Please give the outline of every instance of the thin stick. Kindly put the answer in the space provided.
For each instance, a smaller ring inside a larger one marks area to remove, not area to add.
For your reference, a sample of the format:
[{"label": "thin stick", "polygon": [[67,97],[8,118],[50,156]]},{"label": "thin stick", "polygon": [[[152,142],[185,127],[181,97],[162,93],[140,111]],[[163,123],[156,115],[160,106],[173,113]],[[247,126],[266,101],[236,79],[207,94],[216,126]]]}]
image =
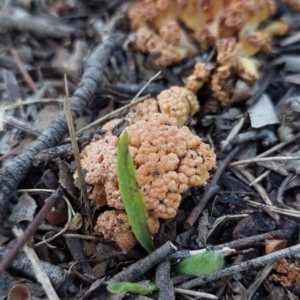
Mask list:
[{"label": "thin stick", "polygon": [[[48,299],[59,300],[59,298],[51,283],[49,278],[42,265],[41,264],[39,259],[35,252],[32,248],[25,244],[23,247],[23,250],[30,261],[35,274],[36,279],[40,282],[48,298]],[[17,228],[18,227],[14,227],[13,230],[14,234],[19,238],[21,238],[23,234],[24,234],[22,230]]]},{"label": "thin stick", "polygon": [[84,235],[80,234],[71,234],[67,233],[69,234],[64,234],[64,237],[76,238],[86,240],[88,240],[100,242],[102,239],[101,237],[97,237]]},{"label": "thin stick", "polygon": [[21,106],[29,105],[37,103],[48,103],[52,102],[63,103],[63,100],[61,99],[47,98],[44,98],[40,99],[28,99],[24,101],[19,102],[14,104],[8,105],[1,108],[1,112],[2,110],[4,111],[11,110],[15,108],[17,108]]},{"label": "thin stick", "polygon": [[207,293],[195,291],[179,288],[174,288],[174,291],[177,293],[188,295],[194,296],[197,297],[201,297],[207,299],[219,300],[218,299],[218,297],[214,295]]},{"label": "thin stick", "polygon": [[76,132],[76,135],[88,129],[104,122],[113,117],[117,115],[121,112],[133,106],[133,105],[146,99],[150,96],[147,95],[143,97],[139,98],[138,98],[143,91],[145,90],[148,85],[160,75],[161,71],[160,71],[151,77],[143,87],[130,102],[129,104],[125,105],[114,111],[96,120],[83,128],[82,128]]},{"label": "thin stick", "polygon": [[0,275],[2,275],[6,269],[10,266],[12,262],[19,252],[19,250],[23,247],[36,231],[51,209],[55,204],[58,198],[62,197],[63,193],[62,188],[58,186],[58,189],[49,197],[45,200],[45,204],[37,214],[33,220],[28,226],[25,231],[22,237],[18,238],[16,242],[5,257],[0,262]]},{"label": "thin stick", "polygon": [[[256,183],[252,185],[256,190],[267,205],[272,205],[272,201],[270,199],[268,195],[261,185],[257,183]],[[251,182],[253,182],[255,179],[255,177],[249,172],[245,169],[241,167],[237,167],[237,170]]]},{"label": "thin stick", "polygon": [[132,100],[131,102],[133,103],[136,102],[136,101],[141,94],[147,87],[150,83],[156,79],[161,73],[161,71],[158,72],[147,81],[146,83],[141,89],[135,96]]},{"label": "thin stick", "polygon": [[231,167],[246,164],[253,163],[269,161],[285,161],[296,160],[300,159],[300,157],[296,157],[282,156],[279,156],[275,157],[265,157],[261,158],[255,157],[254,158],[240,161],[233,162],[228,165]]},{"label": "thin stick", "polygon": [[35,193],[54,193],[55,191],[56,190],[48,189],[19,189],[14,192],[18,193],[22,193],[26,192]]},{"label": "thin stick", "polygon": [[249,186],[253,186],[254,184],[259,183],[259,182],[270,174],[270,170],[267,170],[259,176],[253,181],[249,184]]},{"label": "thin stick", "polygon": [[290,208],[284,203],[283,199],[283,195],[287,185],[292,179],[295,175],[293,174],[289,174],[282,182],[278,189],[277,193],[276,198],[277,203],[281,203],[285,208]]},{"label": "thin stick", "polygon": [[299,138],[300,138],[300,133],[299,133],[295,135],[291,140],[287,142],[283,142],[273,147],[257,156],[256,157],[256,158],[263,157],[264,157],[282,148],[288,144],[294,141]]},{"label": "thin stick", "polygon": [[131,102],[119,108],[108,114],[98,119],[93,122],[82,128],[77,131],[76,134],[77,135],[86,130],[102,123],[117,115],[128,108],[132,107],[134,105],[139,102],[143,101],[149,97],[149,95],[146,95],[137,100],[133,103],[134,102]]},{"label": "thin stick", "polygon": [[90,226],[90,230],[92,230],[93,226],[92,218],[91,215],[91,211],[88,197],[86,184],[84,179],[83,176],[83,172],[81,164],[79,150],[75,134],[75,132],[70,106],[69,94],[66,74],[64,77],[65,85],[65,89],[66,95],[64,101],[64,109],[66,117],[69,130],[70,137],[74,155],[74,160],[75,158],[77,172],[80,186],[82,197],[84,201],[86,214],[88,222]]},{"label": "thin stick", "polygon": [[255,268],[276,262],[280,259],[286,257],[290,257],[300,252],[300,244],[280,250],[267,255],[262,256],[248,261],[242,262],[242,263],[219,271],[211,275],[206,276],[202,276],[186,282],[178,286],[181,288],[188,289],[205,284],[209,282],[218,280],[224,277],[230,276],[230,275]]},{"label": "thin stick", "polygon": [[38,92],[38,90],[34,82],[31,77],[27,71],[24,67],[22,62],[16,50],[15,49],[11,49],[11,51],[10,51],[16,63],[16,64],[24,79],[27,83],[33,92],[36,93]]},{"label": "thin stick", "polygon": [[209,187],[206,191],[202,198],[193,209],[184,223],[184,228],[187,230],[191,228],[208,202],[213,195],[219,191],[219,187],[217,183],[220,177],[232,159],[235,157],[242,147],[242,144],[237,146],[228,154],[226,158],[219,162],[217,171],[215,173],[212,180],[211,181]]},{"label": "thin stick", "polygon": [[300,218],[300,212],[296,210],[288,209],[279,208],[279,207],[272,205],[267,205],[259,203],[249,200],[245,200],[246,203],[252,206],[257,207],[265,208],[270,211],[277,213],[294,217]]},{"label": "thin stick", "polygon": [[43,130],[23,120],[10,115],[5,114],[4,121],[7,124],[12,126],[20,130],[28,133],[35,136],[39,136],[42,134]]}]

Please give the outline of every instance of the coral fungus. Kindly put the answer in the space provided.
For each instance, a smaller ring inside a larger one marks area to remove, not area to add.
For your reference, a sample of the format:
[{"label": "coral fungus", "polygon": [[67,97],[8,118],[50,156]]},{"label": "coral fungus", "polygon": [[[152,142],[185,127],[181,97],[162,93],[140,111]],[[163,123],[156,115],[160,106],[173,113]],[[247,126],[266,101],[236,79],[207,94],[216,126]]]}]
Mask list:
[{"label": "coral fungus", "polygon": [[[168,219],[175,216],[181,200],[181,194],[186,191],[189,187],[203,185],[209,177],[208,171],[214,167],[216,160],[216,155],[209,145],[203,143],[199,137],[192,134],[186,126],[178,127],[177,119],[165,114],[156,113],[149,115],[148,120],[141,120],[127,127],[129,138],[129,149],[134,161],[136,169],[138,185],[141,189],[149,216],[148,222],[150,231],[153,235],[159,228],[158,218]],[[96,205],[102,206],[107,205],[119,211],[106,212],[100,215],[97,223],[99,231],[107,238],[114,238],[114,234],[120,231],[130,231],[128,223],[124,217],[122,198],[118,186],[116,171],[116,153],[118,142],[118,137],[109,134],[104,139],[93,142],[84,149],[81,160],[82,166],[86,173],[85,178],[86,182],[94,188],[89,195]],[[113,217],[110,221],[106,220],[108,215],[116,214],[123,222],[117,222],[117,217]]]}]

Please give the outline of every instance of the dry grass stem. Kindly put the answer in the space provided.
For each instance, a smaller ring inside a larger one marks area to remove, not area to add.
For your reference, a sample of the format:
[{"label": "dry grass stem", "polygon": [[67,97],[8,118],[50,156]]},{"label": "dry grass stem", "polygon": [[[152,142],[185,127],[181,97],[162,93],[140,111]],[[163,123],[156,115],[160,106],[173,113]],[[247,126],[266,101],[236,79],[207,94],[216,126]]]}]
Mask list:
[{"label": "dry grass stem", "polygon": [[69,95],[66,74],[64,78],[65,82],[65,89],[66,95],[64,99],[64,110],[66,117],[72,146],[73,150],[74,158],[75,159],[78,176],[79,183],[83,200],[84,200],[85,209],[88,222],[90,226],[90,230],[92,230],[93,226],[93,222],[92,221],[90,205],[87,192],[86,184],[85,180],[83,176],[83,171],[81,166],[79,149],[78,146],[76,138],[74,126],[73,121],[71,114],[70,105]]},{"label": "dry grass stem", "polygon": [[207,293],[199,292],[191,290],[184,289],[178,288],[175,287],[174,290],[175,293],[181,293],[179,294],[189,295],[197,297],[201,297],[207,299],[213,299],[217,300],[218,298],[217,296]]},{"label": "dry grass stem", "polygon": [[26,192],[31,193],[48,193],[50,194],[55,192],[55,190],[49,189],[19,189],[14,192],[18,193],[22,193]]},{"label": "dry grass stem", "polygon": [[120,108],[113,111],[98,119],[84,127],[77,131],[76,134],[77,135],[86,130],[102,123],[108,120],[113,117],[117,116],[117,115],[131,107],[137,103],[143,101],[149,97],[149,95],[145,95],[145,96],[139,98],[140,94],[146,89],[146,87],[160,75],[161,71],[157,73],[149,79],[146,83],[132,100],[128,104],[121,107]]},{"label": "dry grass stem", "polygon": [[[26,255],[31,262],[33,270],[34,270],[36,278],[41,284],[48,298],[48,299],[55,300],[59,300],[59,298],[51,283],[47,274],[43,268],[38,257],[35,252],[32,248],[25,244],[23,247],[23,249]],[[20,238],[23,234],[23,230],[16,228],[18,227],[13,227],[13,231],[16,236],[16,237]]]},{"label": "dry grass stem", "polygon": [[146,89],[148,85],[158,77],[161,73],[161,71],[158,72],[148,80],[145,84],[141,89],[131,101],[131,103],[135,103],[138,99],[142,92]]},{"label": "dry grass stem", "polygon": [[249,184],[249,186],[253,186],[254,184],[258,183],[263,179],[269,175],[271,171],[270,170],[266,170],[266,171],[262,173],[262,174]]},{"label": "dry grass stem", "polygon": [[[267,193],[263,187],[260,184],[256,183],[252,185],[253,186],[259,194],[266,204],[272,206],[272,203]],[[240,166],[235,167],[237,168],[242,175],[248,179],[248,181],[253,182],[255,179],[255,177],[248,171],[242,167]],[[272,212],[270,214],[272,218],[277,221],[279,220],[279,216],[276,214]]]},{"label": "dry grass stem", "polygon": [[257,158],[264,157],[282,148],[288,144],[300,138],[300,133],[299,133],[295,135],[290,141],[286,142],[279,143],[279,144],[273,147],[257,156],[255,157]]},{"label": "dry grass stem", "polygon": [[225,221],[229,219],[240,218],[246,217],[250,215],[248,214],[240,214],[236,215],[228,215],[222,216],[216,219],[212,227],[208,232],[206,237],[205,242],[206,244],[206,242],[209,237],[217,227]]},{"label": "dry grass stem", "polygon": [[71,238],[76,238],[85,240],[89,240],[98,242],[102,240],[102,238],[100,237],[89,236],[80,234],[76,234],[68,233],[70,234],[66,234],[65,236]]},{"label": "dry grass stem", "polygon": [[255,202],[251,200],[245,200],[245,202],[251,206],[256,207],[263,207],[273,212],[278,213],[289,216],[294,217],[300,218],[300,212],[296,211],[297,210],[287,209],[279,208],[279,207],[272,205],[267,205]]},{"label": "dry grass stem", "polygon": [[31,77],[27,71],[24,67],[23,63],[19,56],[18,52],[14,49],[11,49],[11,55],[12,55],[17,66],[24,79],[27,83],[31,89],[34,93],[38,93],[38,90],[34,82]]},{"label": "dry grass stem", "polygon": [[54,102],[59,103],[63,103],[63,100],[51,98],[43,98],[41,99],[30,99],[16,103],[2,107],[0,110],[1,111],[5,111],[20,107],[22,106],[34,104],[39,103],[37,104],[44,103],[49,103]]},{"label": "dry grass stem", "polygon": [[85,131],[86,130],[98,125],[118,115],[125,110],[126,110],[134,105],[139,102],[141,102],[151,96],[148,95],[146,95],[142,97],[133,102],[132,101],[126,105],[123,106],[113,111],[98,119],[84,127],[80,129],[76,132],[76,136],[77,135]]},{"label": "dry grass stem", "polygon": [[276,157],[253,157],[255,158],[239,161],[234,162],[230,164],[229,163],[229,167],[231,167],[246,164],[261,162],[270,161],[285,161],[296,160],[300,159],[300,157],[279,156],[278,156]]}]

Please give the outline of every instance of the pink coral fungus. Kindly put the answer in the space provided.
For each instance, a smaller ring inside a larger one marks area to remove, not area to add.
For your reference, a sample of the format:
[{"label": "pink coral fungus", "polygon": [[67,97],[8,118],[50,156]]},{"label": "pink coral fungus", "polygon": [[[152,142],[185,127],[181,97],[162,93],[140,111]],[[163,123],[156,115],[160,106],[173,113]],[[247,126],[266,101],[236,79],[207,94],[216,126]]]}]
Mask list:
[{"label": "pink coral fungus", "polygon": [[[186,191],[189,187],[203,185],[209,177],[208,171],[214,167],[216,160],[216,155],[209,145],[203,143],[199,137],[192,134],[187,126],[178,127],[177,119],[165,114],[155,113],[148,116],[148,120],[141,120],[127,127],[129,138],[129,148],[135,164],[138,184],[143,194],[145,205],[149,215],[148,220],[149,231],[153,234],[157,232],[159,227],[158,218],[168,219],[175,216],[181,201],[181,194]],[[93,142],[83,150],[81,162],[86,174],[85,179],[93,188],[89,195],[96,205],[100,206],[107,205],[119,211],[111,211],[100,215],[97,223],[99,231],[107,238],[111,238],[115,231],[124,231],[124,225],[130,232],[129,223],[125,223],[124,209],[116,175],[116,153],[118,142],[118,137],[110,135],[101,140]],[[107,215],[117,214],[122,220],[122,226],[117,226],[116,218],[106,221]],[[106,229],[112,226],[114,228],[110,230]]]},{"label": "pink coral fungus", "polygon": [[[166,219],[174,217],[181,200],[181,194],[192,186],[202,185],[209,177],[208,171],[215,165],[216,157],[214,151],[207,145],[202,142],[200,138],[192,134],[186,126],[178,127],[176,119],[164,114],[151,114],[148,121],[142,120],[135,123],[127,128],[130,137],[129,146],[136,168],[138,184],[142,190],[147,210],[157,217]],[[89,197],[98,205],[106,204],[117,209],[124,209],[118,186],[116,171],[116,153],[118,138],[114,136],[108,136],[103,139],[92,143],[84,149],[81,164],[86,173],[86,182],[94,187]]]}]

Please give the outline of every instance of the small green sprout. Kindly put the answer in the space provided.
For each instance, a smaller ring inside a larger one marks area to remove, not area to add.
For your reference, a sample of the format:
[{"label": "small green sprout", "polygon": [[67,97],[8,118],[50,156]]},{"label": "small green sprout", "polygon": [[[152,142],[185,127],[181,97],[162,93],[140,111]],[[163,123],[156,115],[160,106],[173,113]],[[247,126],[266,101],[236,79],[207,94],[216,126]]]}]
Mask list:
[{"label": "small green sprout", "polygon": [[197,276],[210,274],[215,272],[222,268],[222,267],[224,263],[224,254],[223,254],[219,252],[212,252],[206,251],[206,252],[199,254],[195,255],[185,259],[175,266],[175,271],[179,273],[182,273],[191,275],[195,275]]},{"label": "small green sprout", "polygon": [[138,294],[145,295],[150,293],[153,292],[156,287],[155,283],[151,282],[148,282],[144,284],[139,283],[123,282],[116,282],[118,283],[114,283],[107,286],[108,291],[114,294],[124,293],[129,292],[137,293]]},{"label": "small green sprout", "polygon": [[147,220],[148,214],[145,205],[142,193],[139,187],[137,182],[135,168],[134,163],[129,151],[128,147],[129,139],[128,133],[125,129],[120,137],[117,152],[117,174],[119,187],[123,202],[128,218],[130,224],[133,232],[137,240],[148,253],[151,253],[154,249],[154,245],[152,240],[151,235],[148,229]]}]

